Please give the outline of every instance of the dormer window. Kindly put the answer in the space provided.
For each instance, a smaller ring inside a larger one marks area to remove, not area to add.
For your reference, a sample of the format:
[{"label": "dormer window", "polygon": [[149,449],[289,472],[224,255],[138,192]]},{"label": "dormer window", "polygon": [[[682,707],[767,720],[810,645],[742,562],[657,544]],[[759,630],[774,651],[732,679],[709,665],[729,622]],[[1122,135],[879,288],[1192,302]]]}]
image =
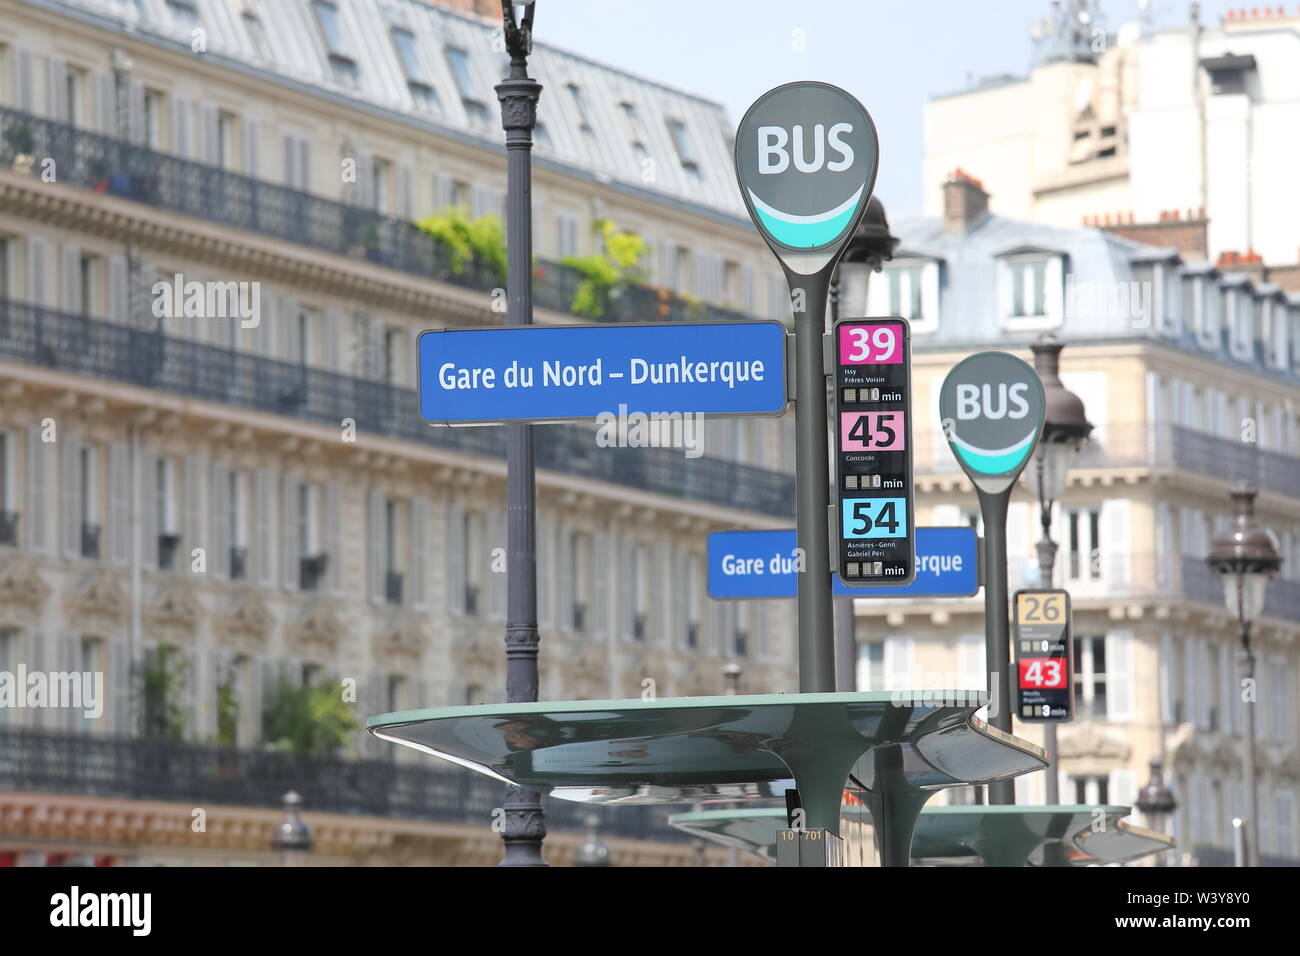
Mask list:
[{"label": "dormer window", "polygon": [[464,49],[449,47],[445,51],[448,64],[456,84],[464,106],[471,119],[486,123],[488,117],[487,108],[479,95],[471,73],[468,55]]},{"label": "dormer window", "polygon": [[684,169],[696,177],[700,175],[699,161],[685,125],[681,120],[669,120],[667,125],[681,164]]},{"label": "dormer window", "polygon": [[409,90],[417,105],[425,109],[436,109],[439,105],[437,95],[420,61],[413,33],[408,29],[401,27],[394,27],[391,32],[393,43],[404,72]]},{"label": "dormer window", "polygon": [[355,84],[357,80],[357,66],[350,47],[345,40],[338,7],[332,0],[312,0],[312,7],[325,44],[331,68],[336,79],[349,84]]},{"label": "dormer window", "polygon": [[999,297],[1003,326],[1008,329],[1039,329],[1060,326],[1063,316],[1064,288],[1064,258],[1063,254],[1040,251],[1018,251],[1001,256],[999,264]]},{"label": "dormer window", "polygon": [[937,330],[939,306],[939,263],[937,259],[897,257],[883,267],[882,271],[868,276],[867,303],[867,314],[878,316],[899,316],[908,320],[914,333],[924,333]]}]

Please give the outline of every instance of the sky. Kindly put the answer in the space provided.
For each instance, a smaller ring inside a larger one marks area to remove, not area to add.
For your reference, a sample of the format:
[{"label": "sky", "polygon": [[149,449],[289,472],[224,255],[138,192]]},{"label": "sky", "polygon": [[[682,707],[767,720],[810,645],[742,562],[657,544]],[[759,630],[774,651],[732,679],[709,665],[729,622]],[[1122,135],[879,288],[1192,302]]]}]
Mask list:
[{"label": "sky", "polygon": [[[1049,0],[628,0],[538,0],[535,21],[535,39],[723,103],[734,124],[757,97],[770,88],[791,80],[815,79],[841,86],[859,98],[873,116],[881,140],[881,163],[875,190],[892,218],[920,214],[923,188],[939,189],[939,185],[921,183],[924,103],[931,97],[963,90],[979,77],[1009,73],[1023,75],[1031,64],[1030,23],[1051,13]],[[1149,0],[1149,17],[1157,28],[1188,23],[1187,0]],[[1138,18],[1138,0],[1102,0],[1103,23],[1113,33],[1123,22]],[[1244,5],[1223,0],[1202,0],[1201,24],[1215,25],[1226,10]]]}]

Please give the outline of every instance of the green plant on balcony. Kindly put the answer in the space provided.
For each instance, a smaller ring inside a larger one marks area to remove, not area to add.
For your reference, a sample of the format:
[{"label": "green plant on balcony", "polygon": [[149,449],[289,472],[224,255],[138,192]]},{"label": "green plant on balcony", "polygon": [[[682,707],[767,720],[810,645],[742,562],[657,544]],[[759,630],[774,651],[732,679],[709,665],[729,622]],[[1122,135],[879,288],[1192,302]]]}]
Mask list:
[{"label": "green plant on balcony", "polygon": [[646,251],[645,239],[632,232],[619,230],[608,220],[597,219],[592,226],[601,240],[602,252],[588,256],[570,256],[562,259],[560,263],[575,270],[583,277],[577,285],[570,309],[574,314],[597,318],[604,316],[608,312],[611,300],[626,286],[643,278],[643,272],[640,265]]},{"label": "green plant on balcony", "polygon": [[467,264],[474,262],[493,271],[501,282],[506,280],[507,258],[505,234],[501,219],[493,214],[470,219],[460,207],[450,207],[442,211],[415,222],[415,226],[428,235],[446,251],[452,273],[458,275],[463,273]]},{"label": "green plant on balcony", "polygon": [[146,657],[145,665],[141,673],[141,695],[143,699],[144,733],[146,737],[171,741],[183,740],[186,720],[183,698],[189,675],[189,667],[180,651],[169,645],[163,644]]},{"label": "green plant on balcony", "polygon": [[270,692],[265,709],[265,738],[271,749],[308,756],[326,756],[337,752],[357,730],[359,725],[352,707],[342,699],[338,689],[325,686],[301,686],[281,679]]}]

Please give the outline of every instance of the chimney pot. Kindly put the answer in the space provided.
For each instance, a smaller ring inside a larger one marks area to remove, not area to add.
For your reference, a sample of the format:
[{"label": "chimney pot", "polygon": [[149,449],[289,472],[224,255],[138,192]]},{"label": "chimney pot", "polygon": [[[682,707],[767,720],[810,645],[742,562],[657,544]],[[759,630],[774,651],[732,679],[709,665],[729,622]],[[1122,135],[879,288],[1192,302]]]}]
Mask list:
[{"label": "chimney pot", "polygon": [[943,228],[945,233],[954,234],[966,234],[988,214],[988,204],[989,196],[979,181],[958,167],[943,185],[944,200]]}]

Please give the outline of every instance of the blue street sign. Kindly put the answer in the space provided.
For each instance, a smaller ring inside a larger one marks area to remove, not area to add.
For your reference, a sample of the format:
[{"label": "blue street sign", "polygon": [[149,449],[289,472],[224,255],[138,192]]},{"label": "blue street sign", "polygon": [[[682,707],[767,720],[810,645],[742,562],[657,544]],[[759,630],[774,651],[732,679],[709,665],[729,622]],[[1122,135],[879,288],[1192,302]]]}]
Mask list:
[{"label": "blue street sign", "polygon": [[419,401],[422,418],[431,423],[454,424],[577,420],[632,413],[648,415],[701,414],[731,416],[757,414],[781,415],[786,409],[786,329],[778,322],[749,322],[590,326],[524,326],[425,331],[419,338]]},{"label": "blue street sign", "polygon": [[[708,594],[716,599],[796,597],[796,531],[786,529],[766,531],[730,531],[710,534],[708,542]],[[847,588],[836,576],[833,580],[834,595],[853,598],[971,596],[979,590],[978,537],[970,527],[916,527],[915,579],[911,585],[897,587]]]}]

